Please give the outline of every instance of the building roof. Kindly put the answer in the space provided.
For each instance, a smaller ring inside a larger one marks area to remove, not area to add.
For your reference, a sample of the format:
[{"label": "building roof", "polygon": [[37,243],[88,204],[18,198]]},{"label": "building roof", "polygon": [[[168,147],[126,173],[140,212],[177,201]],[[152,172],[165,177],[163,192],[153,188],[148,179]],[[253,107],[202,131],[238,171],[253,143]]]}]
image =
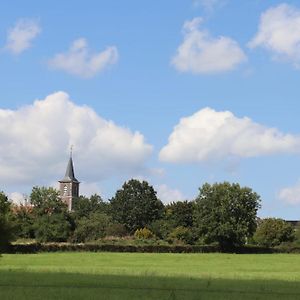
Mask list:
[{"label": "building roof", "polygon": [[72,156],[71,155],[67,166],[67,167],[65,175],[63,179],[58,182],[75,182],[79,183],[79,181],[75,178],[74,171]]}]

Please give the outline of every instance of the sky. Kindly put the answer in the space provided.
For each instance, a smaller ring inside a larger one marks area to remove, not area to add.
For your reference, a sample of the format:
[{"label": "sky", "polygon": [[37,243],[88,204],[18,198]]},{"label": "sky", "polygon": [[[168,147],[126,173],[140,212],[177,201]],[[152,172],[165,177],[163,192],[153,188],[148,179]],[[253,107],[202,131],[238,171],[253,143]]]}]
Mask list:
[{"label": "sky", "polygon": [[24,196],[28,196],[33,186],[55,186],[64,175],[72,145],[76,177],[81,181],[81,193],[88,196],[97,192],[106,200],[110,199],[126,180],[133,178],[147,181],[153,185],[163,203],[181,200],[194,200],[203,184],[227,181],[250,187],[262,197],[262,207],[258,213],[260,217],[278,217],[291,220],[300,218],[300,87],[300,1],[250,0],[230,0],[98,1],[94,0],[60,1],[20,1],[12,0],[1,3],[0,35],[0,187],[14,202],[20,202]]}]

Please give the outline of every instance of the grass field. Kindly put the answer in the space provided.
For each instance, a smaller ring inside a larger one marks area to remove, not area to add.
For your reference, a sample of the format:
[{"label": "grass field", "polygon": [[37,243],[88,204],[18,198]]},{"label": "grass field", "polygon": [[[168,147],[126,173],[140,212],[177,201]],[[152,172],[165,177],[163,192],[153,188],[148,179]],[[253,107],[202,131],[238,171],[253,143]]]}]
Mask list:
[{"label": "grass field", "polygon": [[21,255],[3,255],[0,259],[0,299],[143,299],[243,299],[300,299],[300,255],[285,254],[257,255],[211,254],[153,254],[131,253],[48,253]]}]

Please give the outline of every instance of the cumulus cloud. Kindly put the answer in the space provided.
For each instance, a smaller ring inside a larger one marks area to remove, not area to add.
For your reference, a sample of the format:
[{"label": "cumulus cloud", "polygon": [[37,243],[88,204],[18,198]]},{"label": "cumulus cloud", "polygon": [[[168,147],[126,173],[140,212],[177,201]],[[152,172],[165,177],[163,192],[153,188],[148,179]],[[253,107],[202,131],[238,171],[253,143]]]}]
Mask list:
[{"label": "cumulus cloud", "polygon": [[166,185],[166,184],[162,184],[156,187],[158,198],[165,204],[171,203],[172,202],[181,201],[185,199],[184,194],[183,196],[182,192],[177,189],[173,189]]},{"label": "cumulus cloud", "polygon": [[280,190],[279,195],[278,195],[280,199],[289,204],[296,205],[300,203],[300,182],[299,180],[296,184],[296,185],[284,188]]},{"label": "cumulus cloud", "polygon": [[26,19],[22,19],[18,21],[14,27],[9,29],[7,37],[7,42],[5,48],[9,51],[14,54],[19,54],[31,47],[33,41],[41,31],[41,29],[37,21],[36,20]]},{"label": "cumulus cloud", "polygon": [[300,68],[300,10],[288,4],[281,4],[277,6],[270,8],[261,15],[258,31],[254,38],[249,42],[249,47],[253,48],[258,47],[262,47],[268,50],[273,54],[273,58],[276,59],[288,61],[293,63],[295,67]]},{"label": "cumulus cloud", "polygon": [[160,158],[162,161],[175,162],[198,162],[219,160],[224,158],[247,157],[252,157],[283,153],[300,153],[300,136],[296,136],[291,134],[285,134],[274,128],[270,128],[254,122],[247,117],[239,118],[229,111],[223,111],[219,112],[209,108],[204,108],[191,116],[183,118],[180,121],[175,127],[169,138],[168,143],[160,152]]},{"label": "cumulus cloud", "polygon": [[216,38],[211,36],[209,32],[199,27],[202,22],[202,18],[194,18],[193,20],[185,22],[183,27],[184,39],[183,43],[178,47],[176,55],[173,58],[171,62],[177,70],[184,72],[191,72],[197,74],[216,73],[223,72],[235,69],[238,65],[246,60],[246,56],[236,41],[228,37],[220,36]]},{"label": "cumulus cloud", "polygon": [[68,150],[71,144],[75,146],[74,158],[80,179],[90,182],[94,182],[112,175],[134,171],[144,168],[144,163],[152,151],[152,145],[146,144],[142,134],[117,125],[112,121],[106,120],[100,116],[92,109],[87,106],[79,106],[72,102],[67,94],[63,92],[58,92],[48,96],[44,99],[35,101],[32,105],[25,106],[17,110],[10,110],[0,109],[0,180],[2,184],[22,184],[30,183],[31,185],[47,183],[59,176],[63,177],[68,157]]},{"label": "cumulus cloud", "polygon": [[116,63],[118,60],[118,52],[116,47],[114,46],[107,47],[104,51],[96,53],[91,52],[88,46],[87,42],[83,37],[74,41],[71,46],[69,50],[65,53],[60,53],[55,55],[48,63],[51,68],[64,71],[71,74],[84,78],[90,78],[94,76],[105,69],[109,66]]}]

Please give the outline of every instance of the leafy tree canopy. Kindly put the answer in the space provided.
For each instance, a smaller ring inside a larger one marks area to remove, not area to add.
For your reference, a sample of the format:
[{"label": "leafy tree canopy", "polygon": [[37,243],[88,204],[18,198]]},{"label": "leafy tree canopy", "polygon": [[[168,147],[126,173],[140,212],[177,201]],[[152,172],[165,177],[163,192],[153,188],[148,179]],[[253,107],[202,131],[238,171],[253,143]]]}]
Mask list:
[{"label": "leafy tree canopy", "polygon": [[268,247],[273,247],[279,245],[283,242],[288,242],[293,241],[295,237],[294,234],[294,228],[289,224],[284,221],[285,220],[274,218],[266,218],[261,221],[254,235],[254,240],[260,245]]},{"label": "leafy tree canopy", "polygon": [[30,201],[33,206],[32,212],[35,218],[34,227],[35,236],[38,241],[45,242],[61,242],[67,240],[74,225],[69,213],[67,211],[67,205],[63,202],[62,202],[58,191],[52,188],[40,187],[33,187],[30,197]]},{"label": "leafy tree canopy", "polygon": [[76,242],[83,242],[96,240],[102,238],[106,236],[107,230],[111,224],[111,218],[107,215],[103,213],[99,212],[95,212],[91,214],[90,213],[89,217],[84,217],[79,220],[77,224],[77,226],[74,232],[73,239]]},{"label": "leafy tree canopy", "polygon": [[128,231],[132,233],[137,229],[146,227],[152,222],[162,217],[164,207],[162,202],[157,198],[156,193],[153,187],[148,184],[148,182],[144,181],[141,182],[135,179],[131,179],[123,184],[122,189],[118,190],[115,196],[110,200],[111,208],[115,221],[119,223],[124,224]]},{"label": "leafy tree canopy", "polygon": [[100,195],[95,194],[88,198],[84,196],[81,196],[73,199],[73,207],[74,215],[76,219],[84,217],[88,217],[91,213],[98,212],[107,213],[109,209],[109,203],[104,202]]},{"label": "leafy tree canopy", "polygon": [[11,207],[11,203],[8,200],[7,196],[2,192],[0,192],[0,250],[5,248],[13,238],[14,236],[14,227],[12,221]]},{"label": "leafy tree canopy", "polygon": [[166,209],[166,219],[171,221],[173,225],[174,228],[181,226],[184,227],[191,227],[193,224],[193,202],[187,201],[179,201],[177,202],[173,202],[167,205],[165,209]]},{"label": "leafy tree canopy", "polygon": [[217,242],[221,247],[225,248],[243,245],[248,237],[252,236],[256,228],[256,219],[257,211],[260,207],[260,196],[247,187],[242,187],[238,184],[231,184],[227,182],[222,183],[216,183],[212,185],[205,183],[199,190],[199,194],[195,202],[194,221],[199,233],[199,234],[205,243],[210,243]]},{"label": "leafy tree canopy", "polygon": [[35,214],[40,215],[64,212],[67,210],[67,205],[63,202],[61,200],[59,192],[55,189],[51,187],[39,187],[35,186],[32,190],[30,197],[30,202],[33,206],[33,210]]}]

